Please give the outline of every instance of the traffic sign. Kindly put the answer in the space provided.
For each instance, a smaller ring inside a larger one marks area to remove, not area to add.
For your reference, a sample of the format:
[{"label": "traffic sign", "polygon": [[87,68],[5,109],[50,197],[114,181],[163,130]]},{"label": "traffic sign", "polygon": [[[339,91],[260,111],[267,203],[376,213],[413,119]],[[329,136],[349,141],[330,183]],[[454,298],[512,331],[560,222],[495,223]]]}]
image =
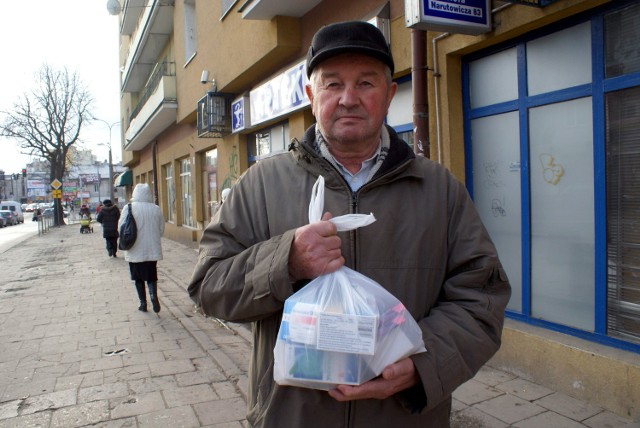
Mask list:
[{"label": "traffic sign", "polygon": [[50,183],[52,188],[57,190],[58,189],[62,186],[62,183],[57,179],[55,179]]},{"label": "traffic sign", "polygon": [[58,189],[56,189],[52,191],[52,196],[54,199],[58,199],[62,198],[62,190]]}]

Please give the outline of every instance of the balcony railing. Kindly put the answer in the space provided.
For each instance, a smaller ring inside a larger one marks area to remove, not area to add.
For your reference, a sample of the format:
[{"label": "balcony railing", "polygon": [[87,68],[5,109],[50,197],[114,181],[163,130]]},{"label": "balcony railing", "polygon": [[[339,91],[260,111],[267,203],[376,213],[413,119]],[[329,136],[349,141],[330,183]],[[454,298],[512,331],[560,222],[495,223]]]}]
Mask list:
[{"label": "balcony railing", "polygon": [[175,62],[171,62],[165,60],[156,64],[144,88],[142,96],[129,117],[130,122],[137,116],[150,97],[157,89],[162,77],[167,76],[176,76],[176,67]]}]

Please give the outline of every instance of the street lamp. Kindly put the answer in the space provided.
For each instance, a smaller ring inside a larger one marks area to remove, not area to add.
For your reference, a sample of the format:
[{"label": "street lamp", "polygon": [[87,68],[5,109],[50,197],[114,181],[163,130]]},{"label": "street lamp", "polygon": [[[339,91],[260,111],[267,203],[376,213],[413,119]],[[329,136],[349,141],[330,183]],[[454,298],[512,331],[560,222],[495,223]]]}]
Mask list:
[{"label": "street lamp", "polygon": [[112,128],[116,125],[120,125],[120,122],[114,122],[110,124],[106,121],[101,119],[96,118],[95,120],[97,120],[105,124],[109,129],[109,137],[108,150],[109,159],[108,157],[109,177],[109,192],[110,200],[115,204],[114,189],[114,182],[112,156]]}]

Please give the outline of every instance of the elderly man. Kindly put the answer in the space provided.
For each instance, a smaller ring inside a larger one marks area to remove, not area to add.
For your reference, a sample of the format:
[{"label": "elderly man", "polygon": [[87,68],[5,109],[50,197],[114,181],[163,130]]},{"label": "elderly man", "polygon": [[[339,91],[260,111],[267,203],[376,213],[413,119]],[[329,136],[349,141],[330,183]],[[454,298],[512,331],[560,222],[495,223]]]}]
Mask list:
[{"label": "elderly man", "polygon": [[[463,185],[438,164],[415,155],[390,127],[384,126],[384,118],[397,88],[391,77],[395,66],[388,46],[380,30],[366,22],[345,22],[322,27],[312,40],[307,59],[307,72],[311,80],[307,92],[317,124],[307,130],[301,142],[292,144],[289,153],[270,157],[251,167],[237,183],[220,211],[219,222],[211,223],[202,236],[200,254],[188,291],[206,314],[233,321],[253,322],[254,346],[250,369],[249,423],[261,427],[448,427],[452,392],[475,373],[498,349],[510,288],[495,249]],[[379,377],[357,386],[340,385],[329,391],[277,385],[273,379],[273,353],[285,300],[312,279],[340,268],[344,264],[375,280],[400,300],[419,324],[427,351],[388,365]],[[321,221],[307,225],[307,206],[313,185],[319,175],[326,177],[325,214]],[[329,218],[336,215],[374,212],[377,222],[356,231],[338,233]]]}]

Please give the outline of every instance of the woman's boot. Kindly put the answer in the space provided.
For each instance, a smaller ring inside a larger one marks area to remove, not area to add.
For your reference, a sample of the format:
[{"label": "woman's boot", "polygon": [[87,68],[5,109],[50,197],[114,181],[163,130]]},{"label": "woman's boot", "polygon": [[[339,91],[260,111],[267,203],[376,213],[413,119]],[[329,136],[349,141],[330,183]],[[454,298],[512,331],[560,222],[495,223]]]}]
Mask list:
[{"label": "woman's boot", "polygon": [[135,281],[135,285],[138,296],[139,297],[140,305],[137,309],[143,312],[147,312],[147,307],[146,296],[145,285],[144,281]]},{"label": "woman's boot", "polygon": [[154,313],[158,313],[160,310],[160,304],[157,295],[157,283],[155,282],[148,282],[149,293]]}]

